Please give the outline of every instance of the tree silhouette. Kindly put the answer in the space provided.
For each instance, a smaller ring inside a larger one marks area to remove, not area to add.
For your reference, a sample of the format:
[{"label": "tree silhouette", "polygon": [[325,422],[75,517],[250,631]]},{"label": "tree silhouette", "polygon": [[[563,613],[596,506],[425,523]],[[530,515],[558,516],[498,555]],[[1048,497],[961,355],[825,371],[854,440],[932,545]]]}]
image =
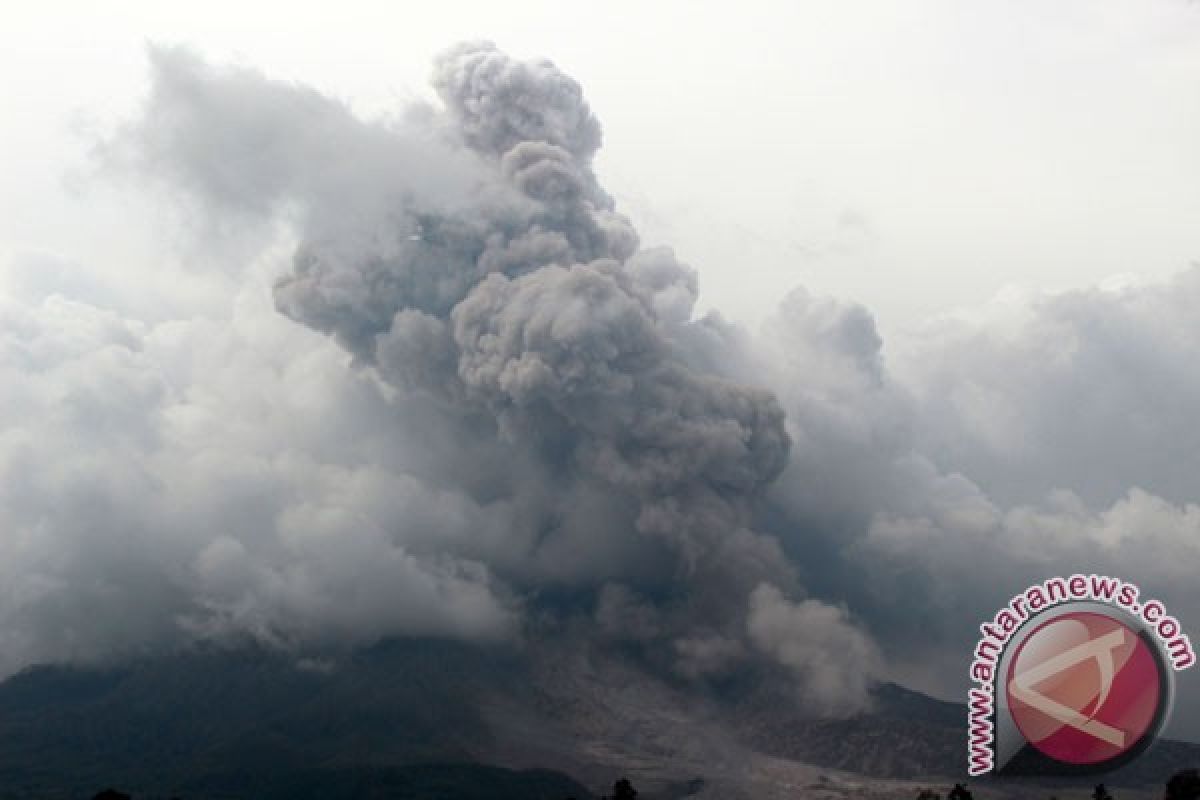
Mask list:
[{"label": "tree silhouette", "polygon": [[941,795],[930,789],[925,788],[920,790],[917,796],[916,800],[941,800]]},{"label": "tree silhouette", "polygon": [[1200,800],[1200,773],[1195,769],[1186,769],[1171,776],[1166,785],[1165,800]]},{"label": "tree silhouette", "polygon": [[1114,800],[1106,788],[1104,784],[1097,784],[1095,787],[1091,796],[1092,800]]},{"label": "tree silhouette", "polygon": [[951,791],[947,795],[947,800],[973,800],[973,794],[966,788],[964,784],[956,783]]},{"label": "tree silhouette", "polygon": [[131,797],[110,787],[96,794],[91,800],[131,800]]},{"label": "tree silhouette", "polygon": [[627,778],[623,778],[614,783],[612,800],[636,800],[638,793]]}]

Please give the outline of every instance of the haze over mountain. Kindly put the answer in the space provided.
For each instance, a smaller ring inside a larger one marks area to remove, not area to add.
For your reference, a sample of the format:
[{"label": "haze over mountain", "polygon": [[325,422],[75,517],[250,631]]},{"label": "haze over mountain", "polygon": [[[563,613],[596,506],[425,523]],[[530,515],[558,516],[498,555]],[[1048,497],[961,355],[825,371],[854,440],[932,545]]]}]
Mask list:
[{"label": "haze over mountain", "polygon": [[[712,739],[663,751],[678,763],[719,764],[733,753],[771,753],[765,718],[747,734],[726,704],[748,685],[789,721],[863,720],[888,680],[951,696],[960,689],[977,624],[1018,589],[1050,575],[1094,571],[1138,581],[1186,623],[1200,614],[1193,583],[1200,541],[1200,448],[1194,423],[1200,267],[1169,280],[1000,299],[972,319],[943,318],[891,357],[867,308],[796,289],[759,334],[694,310],[699,277],[666,247],[644,247],[592,168],[603,134],[577,83],[548,61],[516,61],[486,41],[452,46],[433,65],[439,104],[408,102],[387,118],[361,119],[341,100],[169,46],[149,50],[152,87],[143,110],[97,147],[99,163],[118,179],[175,205],[188,247],[217,272],[150,281],[142,271],[29,258],[12,265],[0,308],[0,657],[6,676],[36,664],[99,665],[117,677],[144,659],[182,659],[154,676],[192,675],[195,648],[250,649],[290,682],[331,680],[336,690],[313,712],[346,741],[382,748],[395,729],[436,715],[427,753],[383,758],[386,767],[451,756],[511,766],[613,767],[681,734],[713,703]],[[497,692],[492,666],[467,669],[464,686],[487,674],[486,698],[447,705],[399,698],[373,731],[373,693],[356,693],[354,664],[381,641],[450,642],[515,669],[512,693]],[[256,715],[232,736],[206,737],[214,763],[273,744]],[[654,697],[605,709],[607,695],[575,690],[591,669]],[[572,695],[598,708],[563,712],[561,725],[600,725],[600,733],[541,738],[538,731]],[[167,677],[153,704],[195,703],[191,681]],[[1181,730],[1195,735],[1191,682],[1180,681]],[[639,729],[639,708],[654,713],[627,752],[593,754]],[[262,758],[305,764],[305,736]],[[501,736],[480,717],[505,701]],[[113,740],[171,747],[136,737],[134,721]],[[221,688],[231,692],[238,671],[221,662]],[[69,705],[58,731],[76,737]]]}]

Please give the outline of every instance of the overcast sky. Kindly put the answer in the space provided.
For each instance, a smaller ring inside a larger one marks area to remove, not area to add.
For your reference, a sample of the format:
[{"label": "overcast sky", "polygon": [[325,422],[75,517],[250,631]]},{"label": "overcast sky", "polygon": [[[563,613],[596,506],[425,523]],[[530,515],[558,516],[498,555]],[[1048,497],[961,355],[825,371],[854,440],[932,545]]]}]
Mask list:
[{"label": "overcast sky", "polygon": [[144,251],[155,227],[123,214],[119,231],[62,186],[86,165],[81,142],[132,109],[146,91],[145,44],[188,44],[210,59],[254,65],[272,77],[303,82],[344,99],[364,114],[386,113],[405,97],[426,96],[430,57],[462,38],[488,37],[518,57],[548,56],[581,82],[605,129],[598,173],[649,242],[670,242],[703,274],[701,303],[755,324],[796,284],[866,303],[887,332],[956,306],[977,305],[1008,284],[1057,289],[1095,283],[1115,275],[1166,276],[1200,256],[1200,148],[1200,7],[1180,0],[1068,0],[1064,2],[879,2],[605,3],[576,8],[558,2],[400,4],[351,2],[328,3],[40,4],[10,11],[0,36],[0,66],[10,78],[0,106],[3,129],[0,249],[115,258]]}]

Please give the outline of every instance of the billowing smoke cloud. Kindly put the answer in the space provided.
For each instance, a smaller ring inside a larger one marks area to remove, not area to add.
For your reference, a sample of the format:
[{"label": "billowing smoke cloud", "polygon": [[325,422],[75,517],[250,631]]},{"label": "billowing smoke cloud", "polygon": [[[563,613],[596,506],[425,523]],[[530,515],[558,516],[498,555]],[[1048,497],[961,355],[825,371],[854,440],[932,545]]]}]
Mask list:
[{"label": "billowing smoke cloud", "polygon": [[[805,699],[821,713],[834,714],[847,707],[854,708],[867,693],[867,677],[876,665],[878,657],[872,645],[851,627],[845,611],[813,600],[806,600],[798,604],[790,603],[776,588],[763,584],[751,595],[751,611],[747,622],[749,636],[754,646],[778,660],[801,676],[806,687]],[[863,669],[847,670],[843,668],[846,662],[864,665]]]},{"label": "billowing smoke cloud", "polygon": [[[437,59],[433,81],[445,108],[414,106],[393,120],[366,123],[329,98],[243,70],[219,70],[180,50],[153,51],[153,87],[142,116],[107,146],[111,158],[166,183],[203,219],[286,227],[294,253],[272,282],[274,314],[263,305],[261,273],[245,279],[234,317],[149,326],[51,296],[5,328],[11,384],[31,393],[29,409],[68,400],[81,416],[19,431],[28,441],[5,462],[34,486],[7,483],[5,519],[14,529],[1,619],[8,669],[38,659],[113,655],[188,637],[243,636],[295,648],[429,634],[477,640],[546,635],[559,624],[602,640],[631,642],[681,676],[704,681],[764,662],[792,670],[801,697],[828,713],[853,711],[864,702],[871,644],[847,616],[808,597],[776,539],[754,529],[754,514],[789,458],[783,411],[772,393],[711,367],[727,337],[715,320],[692,321],[697,276],[665,249],[639,250],[638,236],[597,182],[591,163],[601,131],[576,82],[547,62],[524,63],[478,42],[455,47]],[[54,464],[14,454],[57,433],[83,439],[74,459]],[[51,319],[67,307],[89,330],[61,345]],[[70,373],[42,386],[63,360]]]},{"label": "billowing smoke cloud", "polygon": [[152,52],[153,86],[143,114],[108,145],[109,157],[172,188],[207,237],[227,224],[260,231],[262,253],[232,264],[216,286],[236,298],[228,311],[191,310],[177,297],[171,314],[129,304],[140,278],[28,260],[17,267],[0,311],[0,645],[0,670],[51,659],[112,657],[201,637],[250,637],[292,649],[353,645],[392,635],[435,635],[487,642],[566,634],[634,648],[686,680],[715,681],[748,669],[792,676],[804,707],[826,714],[859,709],[873,676],[890,675],[941,692],[960,681],[976,624],[1018,588],[1053,573],[1099,570],[1140,581],[1184,620],[1200,619],[1193,586],[1200,527],[1196,434],[1199,270],[1165,284],[1002,298],[988,309],[939,319],[919,335],[885,347],[866,308],[796,290],[757,338],[714,316],[694,317],[698,277],[666,248],[643,248],[591,168],[602,135],[577,83],[547,62],[517,62],[486,43],[451,48],[434,66],[440,106],[413,104],[387,120],[363,121],[331,98],[245,70],[215,68],[178,49]]},{"label": "billowing smoke cloud", "polygon": [[[551,549],[558,540],[614,536],[589,519],[596,504],[607,506],[603,526],[659,538],[681,557],[685,570],[725,569],[712,559],[748,520],[748,502],[782,470],[788,446],[780,409],[770,394],[691,369],[673,353],[665,324],[684,324],[691,311],[657,295],[695,285],[693,276],[664,250],[635,255],[637,237],[596,183],[589,162],[599,142],[599,127],[573,81],[547,63],[521,64],[483,44],[455,47],[437,62],[434,82],[447,106],[446,146],[468,146],[479,160],[471,196],[446,209],[431,205],[419,194],[397,198],[379,221],[379,236],[351,239],[303,236],[290,273],[276,284],[276,303],[284,313],[316,329],[330,332],[360,360],[402,390],[424,389],[454,413],[530,457],[553,480],[555,498],[541,497],[541,535]],[[746,585],[787,572],[784,564],[736,578]],[[317,207],[310,212],[321,217],[336,210]],[[663,304],[676,316],[659,319]]]},{"label": "billowing smoke cloud", "polygon": [[0,308],[0,369],[6,400],[0,420],[0,500],[6,533],[0,541],[0,637],[5,671],[41,660],[102,658],[177,642],[181,632],[200,635],[247,634],[278,644],[356,642],[391,634],[423,632],[486,639],[511,637],[517,629],[519,602],[493,584],[483,563],[436,548],[432,541],[486,535],[498,521],[489,508],[388,467],[378,449],[416,446],[378,427],[395,413],[367,383],[348,377],[337,355],[284,336],[266,304],[239,309],[231,320],[198,319],[150,328],[99,309],[52,296],[24,308],[8,302]]},{"label": "billowing smoke cloud", "polygon": [[1169,603],[1182,619],[1200,619],[1191,577],[1200,563],[1200,486],[1192,411],[1200,401],[1193,368],[1200,329],[1191,310],[1200,299],[1200,269],[1194,267],[1163,284],[1120,284],[1053,295],[1007,291],[986,308],[959,312],[933,321],[891,351],[897,356],[890,367],[881,362],[881,343],[863,309],[798,292],[783,302],[757,357],[758,369],[770,369],[795,443],[788,469],[772,489],[772,501],[794,528],[779,531],[786,550],[798,556],[820,554],[820,570],[800,570],[811,586],[842,598],[870,623],[897,677],[941,692],[965,683],[964,659],[982,621],[1020,588],[1050,575],[1094,572],[1123,576]]}]

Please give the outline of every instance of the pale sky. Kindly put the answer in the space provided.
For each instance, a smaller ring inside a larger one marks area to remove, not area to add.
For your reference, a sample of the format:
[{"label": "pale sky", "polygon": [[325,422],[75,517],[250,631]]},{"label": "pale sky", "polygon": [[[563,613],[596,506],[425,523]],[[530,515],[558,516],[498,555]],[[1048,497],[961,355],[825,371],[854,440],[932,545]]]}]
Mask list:
[{"label": "pale sky", "polygon": [[794,285],[868,305],[886,335],[940,311],[981,304],[1008,284],[1051,290],[1093,284],[1122,273],[1161,279],[1200,257],[1200,153],[1200,5],[1176,0],[974,2],[604,3],[204,3],[181,9],[158,3],[50,4],[9,11],[0,36],[0,65],[8,77],[1,107],[0,259],[33,251],[113,270],[175,257],[134,196],[105,194],[89,176],[88,142],[134,111],[146,87],[145,43],[187,44],[212,61],[243,64],[338,95],[364,115],[389,113],[413,95],[431,96],[426,84],[431,56],[456,40],[488,37],[518,57],[548,56],[580,81],[606,132],[597,170],[649,244],[668,243],[701,272],[701,303],[754,326]]}]

